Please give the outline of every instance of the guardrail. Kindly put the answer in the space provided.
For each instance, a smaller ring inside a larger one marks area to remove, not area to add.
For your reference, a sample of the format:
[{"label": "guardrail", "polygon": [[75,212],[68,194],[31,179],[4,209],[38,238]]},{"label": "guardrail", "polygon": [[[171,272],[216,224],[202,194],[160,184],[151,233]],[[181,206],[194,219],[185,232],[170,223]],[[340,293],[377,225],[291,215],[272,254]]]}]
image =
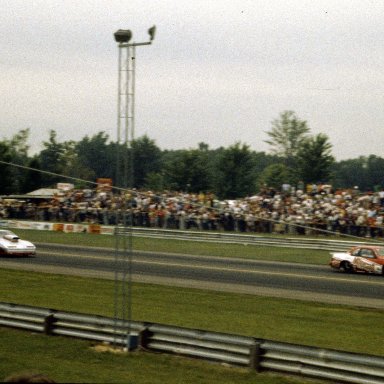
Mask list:
[{"label": "guardrail", "polygon": [[142,237],[183,240],[209,242],[258,245],[262,246],[285,247],[303,249],[316,249],[332,251],[343,251],[355,245],[372,244],[383,245],[383,243],[373,239],[361,238],[356,238],[349,240],[327,239],[318,239],[306,236],[298,237],[284,237],[262,236],[254,234],[240,234],[220,232],[187,231],[177,230],[162,229],[150,228],[141,228],[135,227],[131,228],[117,227],[118,233],[130,232],[135,236]]},{"label": "guardrail", "polygon": [[[248,244],[264,246],[283,247],[302,249],[318,249],[330,251],[343,251],[354,245],[365,244],[373,244],[384,245],[384,238],[365,238],[348,235],[340,235],[340,239],[335,239],[317,238],[313,233],[311,228],[307,228],[310,232],[303,235],[278,237],[271,234],[267,236],[257,233],[245,232],[247,233],[229,233],[225,231],[214,231],[210,230],[206,231],[192,229],[188,230],[137,227],[107,226],[95,224],[74,223],[39,222],[16,220],[0,220],[0,227],[20,229],[28,229],[71,232],[79,233],[86,232],[97,234],[112,235],[117,232],[121,234],[125,232],[140,237],[183,240],[190,241],[213,242],[240,244]],[[332,233],[325,231],[326,235]]]},{"label": "guardrail", "polygon": [[146,322],[126,322],[102,316],[65,312],[50,309],[18,305],[10,303],[0,303],[0,326],[4,326],[44,333],[48,335],[61,335],[107,343],[113,346],[133,350],[138,348],[144,350],[175,354],[246,367],[258,371],[276,371],[320,379],[325,379],[340,382],[362,384],[384,384],[384,357],[362,354],[358,354],[285,343],[250,337],[198,330]]}]

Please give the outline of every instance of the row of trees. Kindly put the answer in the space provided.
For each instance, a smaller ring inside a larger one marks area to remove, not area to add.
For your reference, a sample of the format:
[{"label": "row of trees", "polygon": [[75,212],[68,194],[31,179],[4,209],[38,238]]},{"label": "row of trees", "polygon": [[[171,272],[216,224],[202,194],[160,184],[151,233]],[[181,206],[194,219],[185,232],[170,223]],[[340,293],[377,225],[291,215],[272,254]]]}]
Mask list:
[{"label": "row of trees", "polygon": [[[133,141],[130,147],[110,140],[107,134],[100,132],[92,136],[87,136],[78,142],[71,140],[59,143],[55,130],[50,131],[49,140],[43,143],[43,150],[31,157],[28,154],[29,129],[22,130],[11,138],[0,141],[0,172],[2,181],[0,191],[2,195],[28,192],[37,188],[52,186],[59,182],[65,182],[65,176],[76,178],[78,186],[84,187],[86,183],[79,180],[95,181],[99,177],[111,178],[121,184],[132,185],[138,189],[165,190],[180,190],[193,192],[210,191],[222,198],[236,198],[257,193],[264,186],[280,189],[284,182],[296,186],[298,182],[309,183],[329,183],[338,188],[348,188],[357,184],[362,191],[383,185],[384,159],[374,156],[336,162],[332,154],[332,146],[325,134],[312,135],[306,122],[301,120],[291,111],[284,111],[273,123],[266,142],[270,145],[271,153],[255,152],[248,145],[238,142],[226,148],[210,149],[208,144],[200,143],[196,149],[162,150],[147,136],[140,137]],[[8,163],[18,164],[22,167],[14,167]],[[130,174],[127,169],[134,170]]]}]

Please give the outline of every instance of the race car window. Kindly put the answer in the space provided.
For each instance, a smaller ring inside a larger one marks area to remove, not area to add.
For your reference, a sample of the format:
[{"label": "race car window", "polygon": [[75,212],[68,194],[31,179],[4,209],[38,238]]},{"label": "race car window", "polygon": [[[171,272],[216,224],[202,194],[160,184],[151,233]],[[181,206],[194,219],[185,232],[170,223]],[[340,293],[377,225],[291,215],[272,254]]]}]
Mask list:
[{"label": "race car window", "polygon": [[374,258],[374,254],[372,250],[368,249],[362,249],[360,254],[362,257],[369,258]]}]

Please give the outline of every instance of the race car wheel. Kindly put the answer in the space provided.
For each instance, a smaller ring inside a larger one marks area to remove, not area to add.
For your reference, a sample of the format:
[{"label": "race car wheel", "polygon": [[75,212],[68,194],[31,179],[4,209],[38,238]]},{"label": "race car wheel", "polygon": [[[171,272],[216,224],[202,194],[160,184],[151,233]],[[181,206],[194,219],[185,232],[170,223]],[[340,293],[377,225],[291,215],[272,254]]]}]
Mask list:
[{"label": "race car wheel", "polygon": [[343,261],[340,265],[340,270],[346,273],[350,273],[354,272],[354,271],[353,267],[351,263],[347,261]]}]

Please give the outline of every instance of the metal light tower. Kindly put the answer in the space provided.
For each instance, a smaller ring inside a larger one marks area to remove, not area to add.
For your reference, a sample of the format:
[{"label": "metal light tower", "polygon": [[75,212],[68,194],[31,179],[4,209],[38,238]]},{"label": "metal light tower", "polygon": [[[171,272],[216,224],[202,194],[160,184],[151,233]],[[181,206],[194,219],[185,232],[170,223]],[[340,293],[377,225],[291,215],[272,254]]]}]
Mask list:
[{"label": "metal light tower", "polygon": [[[135,99],[135,58],[137,46],[151,45],[155,35],[156,27],[154,26],[148,29],[149,41],[140,43],[130,42],[133,33],[129,30],[119,30],[113,34],[118,45],[118,108],[116,164],[116,184],[126,190],[120,195],[121,203],[116,212],[116,227],[115,234],[116,238],[115,255],[115,334],[117,334],[117,325],[120,319],[124,323],[128,322],[128,329],[126,338],[123,342],[128,350],[134,349],[137,342],[130,332],[132,317],[132,226],[133,222],[132,199],[129,190],[133,188],[133,174],[134,176],[132,141],[134,140],[134,129],[135,123],[134,119]],[[115,337],[115,347],[117,342]]]}]

